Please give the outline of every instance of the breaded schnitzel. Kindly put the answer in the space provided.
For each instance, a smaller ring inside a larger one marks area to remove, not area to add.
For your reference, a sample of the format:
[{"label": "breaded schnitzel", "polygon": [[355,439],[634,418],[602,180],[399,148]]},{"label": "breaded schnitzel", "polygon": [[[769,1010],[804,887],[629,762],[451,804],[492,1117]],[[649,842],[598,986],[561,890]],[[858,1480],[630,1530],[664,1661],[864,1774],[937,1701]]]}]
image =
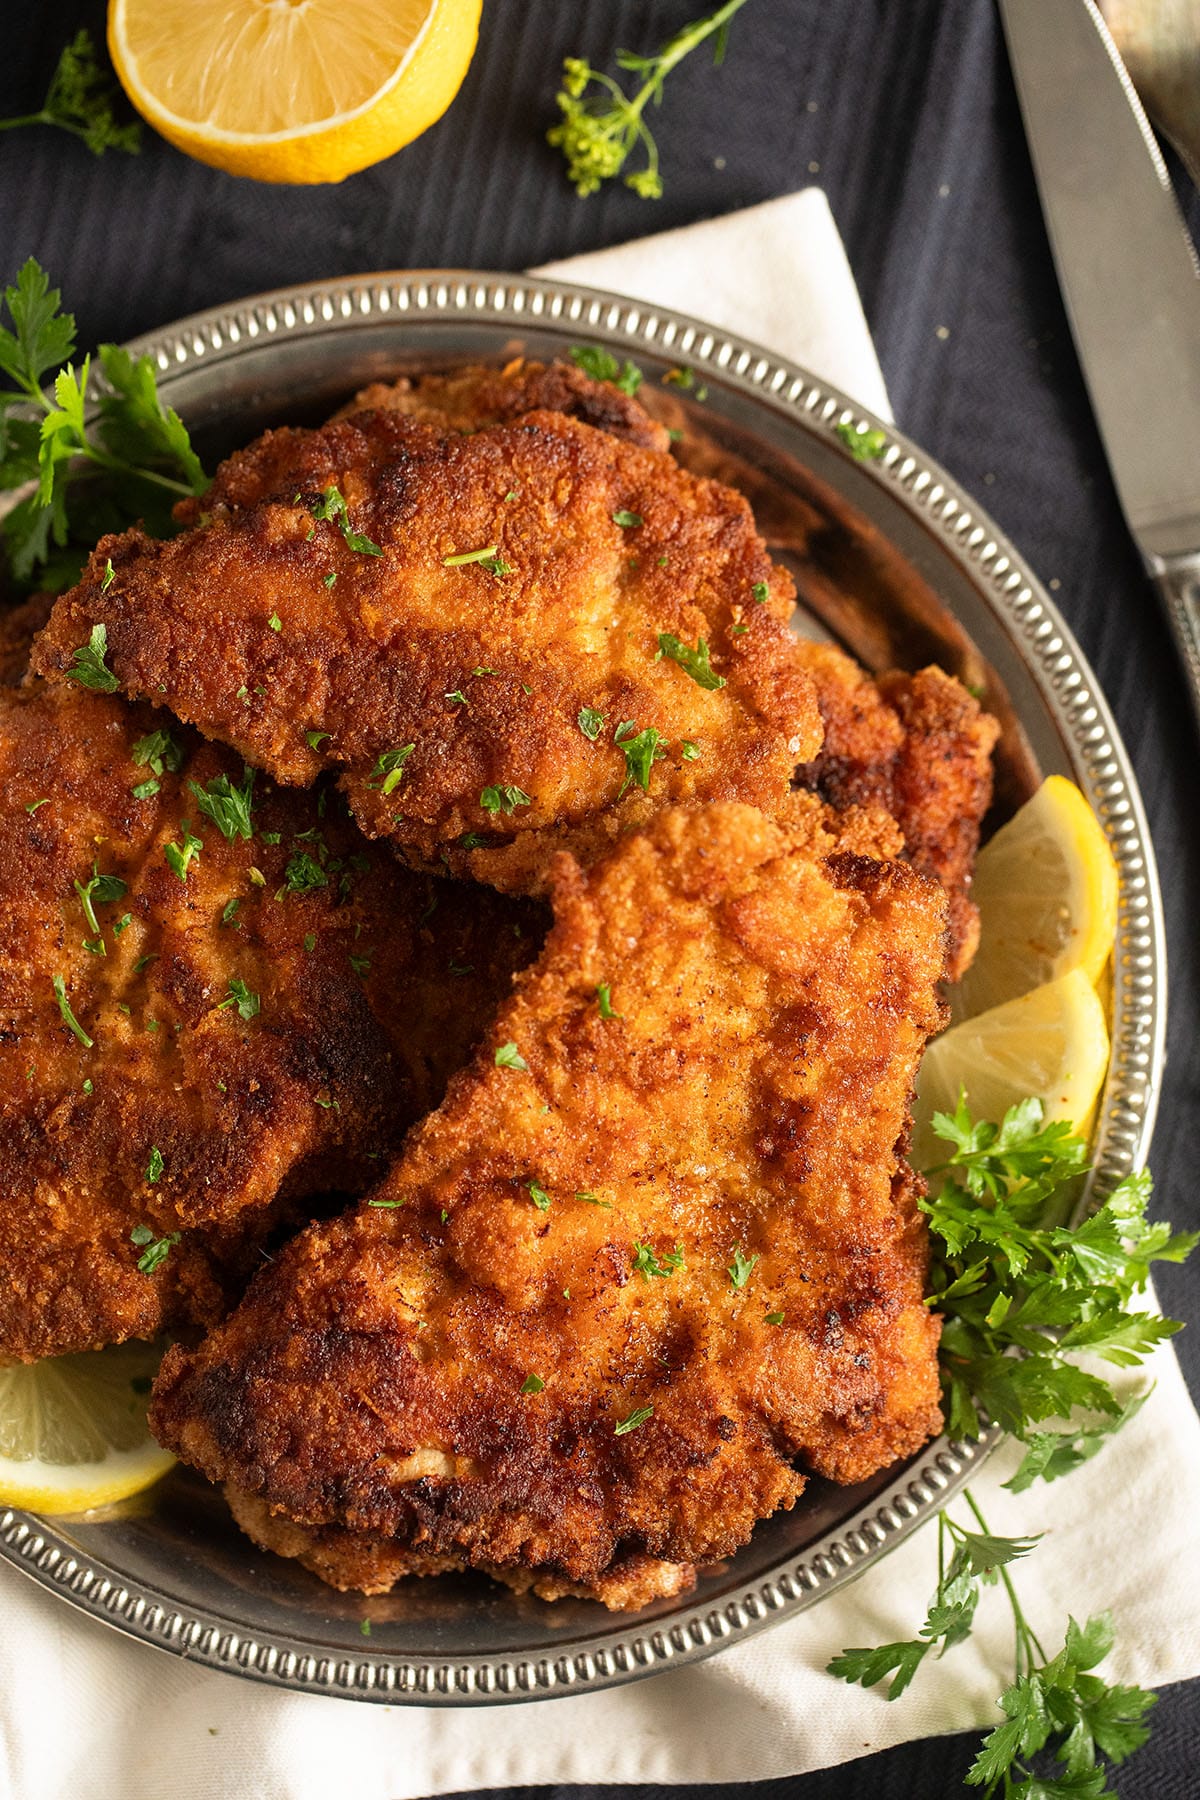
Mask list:
[{"label": "breaded schnitzel", "polygon": [[968,896],[982,822],[992,798],[992,753],[1000,727],[960,682],[934,666],[911,675],[897,670],[874,679],[835,646],[804,641],[800,654],[815,683],[824,729],[824,743],[816,758],[798,773],[798,780],[837,808],[879,805],[897,821],[911,863],[943,884],[949,898],[947,976],[957,980],[972,961],[978,940],[978,912]]},{"label": "breaded schnitzel", "polygon": [[379,1590],[415,1568],[470,1565],[553,1595],[580,1591],[620,1607],[680,1589],[692,1564],[734,1552],[760,1518],[795,1502],[808,1470],[852,1483],[914,1450],[938,1429],[937,1323],[923,1303],[928,1245],[904,1151],[912,1080],[925,1039],[939,1025],[945,901],[938,886],[892,855],[898,840],[888,819],[854,812],[841,822],[810,795],[795,795],[784,824],[738,803],[666,810],[586,873],[566,854],[552,868],[555,921],[540,959],[522,975],[484,1045],[369,1199],[352,1216],[302,1232],[197,1351],[170,1350],[155,1390],[151,1423],[164,1443],[232,1491],[237,1512],[256,1536],[300,1557],[333,1583]]},{"label": "breaded schnitzel", "polygon": [[27,1359],[157,1333],[165,1324],[220,1316],[227,1277],[247,1270],[273,1223],[319,1191],[362,1192],[413,1121],[433,1106],[540,939],[541,908],[409,873],[359,838],[336,795],[285,793],[156,710],[67,686],[6,693],[0,703],[0,1359]]},{"label": "breaded schnitzel", "polygon": [[[394,399],[313,430],[272,431],[222,465],[208,495],[179,509],[191,529],[165,543],[136,530],[101,540],[78,587],[60,599],[33,653],[36,671],[61,679],[102,626],[107,665],[126,694],[170,708],[283,783],[302,785],[335,768],[363,830],[391,841],[414,866],[463,870],[503,888],[537,889],[555,848],[572,844],[588,855],[668,802],[737,798],[773,812],[784,802],[795,765],[816,755],[822,734],[813,688],[785,622],[794,599],[790,578],[771,563],[742,496],[679,468],[634,400],[573,370],[518,370],[419,387],[411,417]],[[603,421],[603,428],[559,410],[510,410],[547,399]],[[500,421],[460,430],[446,421],[467,416]]]}]

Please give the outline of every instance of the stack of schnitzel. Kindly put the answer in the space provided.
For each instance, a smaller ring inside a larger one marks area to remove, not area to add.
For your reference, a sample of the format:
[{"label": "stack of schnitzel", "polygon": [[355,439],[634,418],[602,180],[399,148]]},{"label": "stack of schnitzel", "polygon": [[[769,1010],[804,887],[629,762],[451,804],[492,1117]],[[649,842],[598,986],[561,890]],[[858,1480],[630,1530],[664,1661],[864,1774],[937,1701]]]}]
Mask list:
[{"label": "stack of schnitzel", "polygon": [[570,365],[521,363],[369,389],[323,428],[274,430],[228,460],[167,542],[135,529],[101,540],[75,590],[9,620],[0,642],[0,675],[24,684],[0,691],[0,1168],[0,1358],[32,1358],[173,1331],[150,1411],[156,1436],[224,1489],[248,1535],[342,1587],[382,1592],[402,1576],[473,1567],[515,1587],[632,1607],[681,1590],[803,1490],[807,1472],[857,1483],[938,1431],[937,1322],[924,1305],[927,1241],[906,1152],[915,1069],[978,936],[969,890],[997,728],[965,689],[938,669],[872,678],[840,651],[793,637],[791,577],[772,561],[740,494],[677,463],[665,431],[633,396]]}]

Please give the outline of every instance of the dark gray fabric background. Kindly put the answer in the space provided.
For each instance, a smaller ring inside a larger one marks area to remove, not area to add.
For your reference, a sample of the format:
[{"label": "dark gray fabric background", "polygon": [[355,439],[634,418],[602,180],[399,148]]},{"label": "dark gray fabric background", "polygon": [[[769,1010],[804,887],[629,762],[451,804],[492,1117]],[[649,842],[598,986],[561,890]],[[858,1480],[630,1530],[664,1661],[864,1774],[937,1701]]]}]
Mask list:
[{"label": "dark gray fabric background", "polygon": [[[482,44],[449,115],[408,152],[335,188],[291,191],[243,183],[185,160],[148,132],[142,156],[96,159],[62,133],[29,130],[0,137],[0,275],[8,279],[31,251],[49,268],[79,320],[81,346],[130,336],[195,309],[285,283],[356,271],[438,265],[519,268],[731,210],[818,181],[827,191],[863,295],[899,420],[993,512],[1051,586],[1106,689],[1138,771],[1162,870],[1171,958],[1170,1053],[1154,1152],[1159,1208],[1181,1224],[1200,1225],[1200,1079],[1194,1045],[1200,1015],[1198,749],[1170,644],[1120,520],[1058,298],[996,18],[988,0],[753,0],[734,25],[727,64],[718,74],[698,55],[672,76],[656,125],[667,194],[652,204],[620,188],[580,202],[543,140],[563,54],[584,54],[605,65],[618,45],[646,51],[704,8],[694,0],[486,0]],[[893,1800],[957,1793],[973,1744],[954,1737],[901,1748],[840,1770],[758,1787],[760,1796],[826,1800],[861,1794]],[[80,22],[102,35],[103,5],[83,0],[6,0],[0,117],[37,105],[60,47]],[[1184,1800],[1200,1793],[1200,1682],[1163,1695],[1151,1744],[1118,1777],[1124,1800]],[[1200,1270],[1164,1271],[1160,1286],[1166,1309],[1193,1322],[1179,1349],[1194,1394],[1200,1391]],[[1200,226],[1200,205],[1186,193],[1193,228]],[[1029,1496],[1030,1529],[1037,1529],[1037,1492]]]}]

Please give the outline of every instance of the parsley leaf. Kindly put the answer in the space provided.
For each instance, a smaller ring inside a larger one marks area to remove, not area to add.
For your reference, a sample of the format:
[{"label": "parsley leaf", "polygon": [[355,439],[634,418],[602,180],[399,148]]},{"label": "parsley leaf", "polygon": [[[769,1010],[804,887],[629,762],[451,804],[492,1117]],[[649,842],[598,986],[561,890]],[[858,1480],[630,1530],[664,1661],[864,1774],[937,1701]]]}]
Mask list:
[{"label": "parsley leaf", "polygon": [[769,597],[769,586],[767,582],[761,581],[752,585],[752,595],[756,604],[765,604]]},{"label": "parsley leaf", "polygon": [[97,865],[94,861],[92,876],[85,885],[75,880],[74,885],[87,923],[94,934],[100,935],[101,927],[95,911],[95,903],[105,904],[123,898],[127,891],[127,884],[117,876],[99,874]]},{"label": "parsley leaf", "polygon": [[251,814],[253,804],[252,795],[256,771],[245,765],[241,786],[235,786],[224,773],[211,780],[204,789],[190,779],[187,784],[196,799],[200,812],[211,820],[229,842],[238,839],[248,840],[252,837]]},{"label": "parsley leaf", "polygon": [[607,350],[599,346],[574,346],[568,351],[572,361],[585,373],[594,379],[610,383],[621,391],[631,396],[636,394],[643,381],[642,371],[628,359],[619,365],[615,357]]},{"label": "parsley leaf", "polygon": [[546,1385],[543,1379],[531,1372],[525,1378],[519,1391],[523,1394],[535,1394],[543,1391]]},{"label": "parsley leaf", "polygon": [[306,851],[296,851],[286,864],[284,885],[279,891],[277,899],[286,893],[308,893],[329,885],[329,876],[316,859]]},{"label": "parsley leaf", "polygon": [[81,1026],[72,1009],[66,995],[64,978],[60,975],[55,975],[52,984],[62,1019],[83,1046],[90,1049],[94,1046],[94,1041]]},{"label": "parsley leaf", "polygon": [[188,871],[192,861],[198,857],[203,848],[203,841],[191,833],[186,820],[181,826],[181,842],[177,844],[173,842],[167,844],[164,848],[164,856],[168,865],[181,881],[186,882]]},{"label": "parsley leaf", "polygon": [[603,729],[605,722],[605,715],[597,710],[586,706],[581,708],[578,714],[578,722],[579,728],[585,737],[590,741],[595,742]]},{"label": "parsley leaf", "polygon": [[134,1226],[130,1233],[130,1241],[135,1246],[147,1246],[137,1264],[138,1271],[148,1275],[155,1272],[167,1258],[172,1247],[180,1241],[181,1233],[175,1232],[156,1238],[151,1227],[144,1225]]},{"label": "parsley leaf", "polygon": [[501,786],[490,786],[483,789],[480,796],[480,805],[482,809],[494,814],[502,812],[510,816],[516,808],[532,805],[531,798],[518,787],[510,784]]},{"label": "parsley leaf", "polygon": [[677,1244],[674,1251],[665,1251],[659,1258],[651,1246],[634,1240],[633,1272],[640,1273],[647,1282],[653,1278],[667,1278],[684,1264],[684,1253],[681,1245]]},{"label": "parsley leaf", "polygon": [[145,1180],[152,1185],[158,1182],[164,1171],[164,1160],[157,1146],[152,1146],[145,1174]]},{"label": "parsley leaf", "polygon": [[101,65],[89,31],[81,28],[60,54],[41,108],[36,112],[0,120],[0,131],[38,124],[56,126],[81,139],[96,157],[111,149],[136,155],[140,149],[141,122],[119,123],[112,108],[121,95],[109,72]]},{"label": "parsley leaf", "polygon": [[107,693],[116,691],[119,686],[118,677],[106,666],[107,642],[106,626],[101,623],[93,626],[87,644],[74,650],[71,670],[67,670],[67,678],[94,690]]},{"label": "parsley leaf", "polygon": [[611,513],[612,521],[623,529],[634,529],[640,527],[644,522],[642,516],[630,510],[624,509]]},{"label": "parsley leaf", "polygon": [[398,786],[403,776],[405,764],[415,749],[415,743],[410,743],[399,748],[381,753],[371,771],[371,777],[368,781],[367,786],[378,788],[383,795],[388,795]]},{"label": "parsley leaf", "polygon": [[383,550],[368,537],[353,530],[349,522],[347,504],[336,484],[330,484],[324,489],[320,498],[308,509],[314,521],[336,523],[348,547],[355,553],[382,558]]},{"label": "parsley leaf", "polygon": [[836,426],[836,433],[856,461],[878,460],[884,453],[887,446],[887,435],[881,428],[859,428],[844,420]]},{"label": "parsley leaf", "polygon": [[727,1271],[732,1287],[737,1291],[745,1288],[756,1264],[761,1256],[757,1253],[746,1257],[740,1245],[733,1251],[733,1260]]},{"label": "parsley leaf", "polygon": [[653,1414],[654,1408],[651,1403],[634,1410],[623,1420],[616,1423],[614,1427],[614,1435],[619,1436],[624,1435],[638,1428],[649,1420]]},{"label": "parsley leaf", "polygon": [[635,780],[644,792],[649,790],[649,777],[653,763],[665,757],[665,741],[655,727],[650,726],[637,733],[634,722],[624,722],[617,727],[613,740],[622,748],[626,763],[626,775],[617,795],[619,799]]},{"label": "parsley leaf", "polygon": [[235,1007],[242,1020],[248,1022],[259,1014],[261,1005],[260,995],[250,991],[246,983],[240,977],[231,977],[228,981],[228,998],[219,1004],[217,1010]]},{"label": "parsley leaf", "polygon": [[519,1052],[515,1043],[510,1041],[497,1048],[494,1055],[495,1066],[522,1072],[528,1072],[528,1065]]},{"label": "parsley leaf", "polygon": [[132,761],[141,766],[149,766],[154,776],[161,776],[165,771],[178,772],[183,763],[184,753],[168,729],[159,729],[136,741],[131,752]]},{"label": "parsley leaf", "polygon": [[534,1180],[530,1179],[525,1185],[533,1203],[541,1212],[550,1210],[551,1201],[549,1193]]},{"label": "parsley leaf", "polygon": [[604,983],[596,986],[596,995],[601,1019],[606,1020],[618,1019],[622,1016],[613,1010],[611,1003],[611,992],[609,984]]},{"label": "parsley leaf", "polygon": [[660,633],[658,637],[659,649],[655,660],[661,660],[664,656],[676,662],[701,688],[711,691],[718,690],[726,685],[726,679],[715,672],[711,666],[709,648],[705,639],[699,637],[696,649],[692,650],[671,633]]}]

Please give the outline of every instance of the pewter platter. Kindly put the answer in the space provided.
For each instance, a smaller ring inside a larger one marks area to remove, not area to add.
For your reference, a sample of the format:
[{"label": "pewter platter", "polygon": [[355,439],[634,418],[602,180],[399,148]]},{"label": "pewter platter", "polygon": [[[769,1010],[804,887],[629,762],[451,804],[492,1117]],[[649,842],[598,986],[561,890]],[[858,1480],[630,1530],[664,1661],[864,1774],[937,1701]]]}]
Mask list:
[{"label": "pewter platter", "polygon": [[[1102,1196],[1145,1155],[1162,1065],[1165,1006],[1163,931],[1152,851],[1131,766],[1089,667],[1035,575],[972,500],[914,444],[886,426],[887,451],[873,463],[855,463],[838,439],[837,424],[882,425],[804,370],[696,320],[577,287],[525,277],[442,272],[375,275],[278,292],[192,317],[129,346],[154,357],[164,398],[184,416],[207,463],[270,424],[317,421],[369,379],[527,353],[543,358],[585,341],[638,361],[651,408],[683,432],[677,451],[692,466],[742,486],[776,555],[793,569],[802,602],[798,630],[837,638],[872,668],[939,662],[979,689],[1001,720],[996,819],[1013,809],[1045,774],[1060,772],[1078,781],[1104,823],[1121,872],[1121,914],[1114,977],[1112,1065],[1096,1129],[1093,1192]],[[472,1705],[511,1702],[606,1687],[698,1659],[811,1605],[865,1571],[958,1489],[990,1447],[938,1440],[913,1459],[852,1490],[814,1482],[794,1511],[764,1523],[736,1558],[702,1573],[694,1594],[622,1616],[583,1601],[542,1602],[465,1577],[408,1582],[386,1597],[339,1596],[297,1565],[260,1554],[232,1526],[215,1491],[178,1469],[148,1495],[106,1513],[53,1521],[0,1508],[0,1554],[70,1604],[143,1641],[207,1666],[297,1690],[396,1704]],[[690,396],[660,378],[681,365],[697,374]]]}]

